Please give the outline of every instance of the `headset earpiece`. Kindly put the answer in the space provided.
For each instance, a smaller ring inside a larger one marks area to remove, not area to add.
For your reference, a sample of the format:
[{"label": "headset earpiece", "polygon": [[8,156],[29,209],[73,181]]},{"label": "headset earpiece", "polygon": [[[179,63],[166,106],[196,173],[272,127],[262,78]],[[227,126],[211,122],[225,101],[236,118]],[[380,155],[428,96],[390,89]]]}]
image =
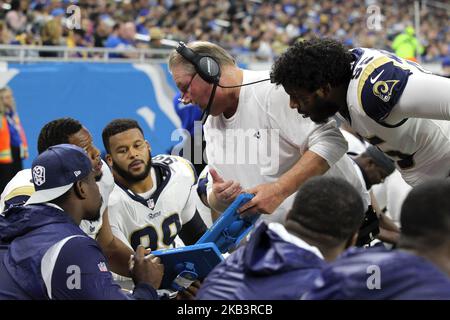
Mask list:
[{"label": "headset earpiece", "polygon": [[176,50],[180,55],[190,62],[194,66],[196,71],[202,79],[209,83],[218,84],[220,79],[221,72],[220,67],[217,61],[212,57],[196,53],[191,49],[186,46],[183,42],[179,42],[179,44]]}]

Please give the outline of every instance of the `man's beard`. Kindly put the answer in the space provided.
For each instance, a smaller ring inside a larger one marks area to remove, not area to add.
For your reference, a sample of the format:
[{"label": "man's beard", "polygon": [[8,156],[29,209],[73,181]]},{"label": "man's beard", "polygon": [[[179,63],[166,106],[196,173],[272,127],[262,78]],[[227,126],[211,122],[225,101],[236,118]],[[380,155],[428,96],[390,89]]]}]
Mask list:
[{"label": "man's beard", "polygon": [[316,100],[312,109],[313,111],[309,113],[309,116],[312,121],[316,123],[326,123],[330,117],[331,117],[337,113],[340,108],[339,105],[334,102],[328,101],[325,100],[317,96]]},{"label": "man's beard", "polygon": [[126,181],[130,183],[134,183],[139,182],[145,179],[149,174],[150,170],[152,166],[151,155],[150,156],[148,163],[146,164],[143,172],[139,174],[135,175],[128,171],[123,169],[119,166],[113,161],[112,167],[116,173],[120,176]]}]

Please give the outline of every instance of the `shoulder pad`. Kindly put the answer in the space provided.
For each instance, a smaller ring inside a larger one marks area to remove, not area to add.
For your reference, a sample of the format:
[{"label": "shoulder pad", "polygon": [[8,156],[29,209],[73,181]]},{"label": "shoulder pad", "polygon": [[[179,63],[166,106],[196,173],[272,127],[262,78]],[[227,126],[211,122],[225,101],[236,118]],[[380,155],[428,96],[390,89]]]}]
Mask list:
[{"label": "shoulder pad", "polygon": [[402,65],[402,61],[398,58],[394,56],[397,60],[386,55],[382,55],[377,58],[372,60],[364,67],[364,61],[359,63],[359,68],[362,68],[362,73],[357,85],[359,104],[367,115],[375,121],[380,122],[388,116],[400,98],[407,83],[409,76],[412,74],[408,67]]},{"label": "shoulder pad", "polygon": [[177,156],[167,155],[159,155],[152,158],[152,162],[156,164],[161,164],[169,168],[176,175],[180,175],[188,177],[193,180],[192,185],[197,181],[197,175],[195,170],[190,161],[181,157]]}]

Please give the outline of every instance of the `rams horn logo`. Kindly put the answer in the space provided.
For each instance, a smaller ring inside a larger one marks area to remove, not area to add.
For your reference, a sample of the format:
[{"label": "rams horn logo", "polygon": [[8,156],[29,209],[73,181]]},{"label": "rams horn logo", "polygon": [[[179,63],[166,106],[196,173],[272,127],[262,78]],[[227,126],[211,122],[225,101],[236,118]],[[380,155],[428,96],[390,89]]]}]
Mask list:
[{"label": "rams horn logo", "polygon": [[385,81],[379,81],[375,83],[373,87],[373,91],[374,95],[380,98],[383,102],[387,102],[390,100],[392,92],[394,87],[399,81],[400,80],[389,80]]}]

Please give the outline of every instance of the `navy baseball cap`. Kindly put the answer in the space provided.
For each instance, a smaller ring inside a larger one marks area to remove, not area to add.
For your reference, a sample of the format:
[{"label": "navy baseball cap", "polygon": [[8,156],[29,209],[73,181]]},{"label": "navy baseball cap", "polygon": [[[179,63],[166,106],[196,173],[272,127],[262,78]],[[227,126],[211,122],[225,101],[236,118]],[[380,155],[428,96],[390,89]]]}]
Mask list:
[{"label": "navy baseball cap", "polygon": [[55,199],[67,192],[72,187],[74,183],[88,176],[92,169],[92,165],[85,150],[77,146],[69,144],[61,144],[52,146],[38,156],[32,163],[32,179],[35,189],[35,191],[26,203],[26,205],[31,204],[44,203]]}]

